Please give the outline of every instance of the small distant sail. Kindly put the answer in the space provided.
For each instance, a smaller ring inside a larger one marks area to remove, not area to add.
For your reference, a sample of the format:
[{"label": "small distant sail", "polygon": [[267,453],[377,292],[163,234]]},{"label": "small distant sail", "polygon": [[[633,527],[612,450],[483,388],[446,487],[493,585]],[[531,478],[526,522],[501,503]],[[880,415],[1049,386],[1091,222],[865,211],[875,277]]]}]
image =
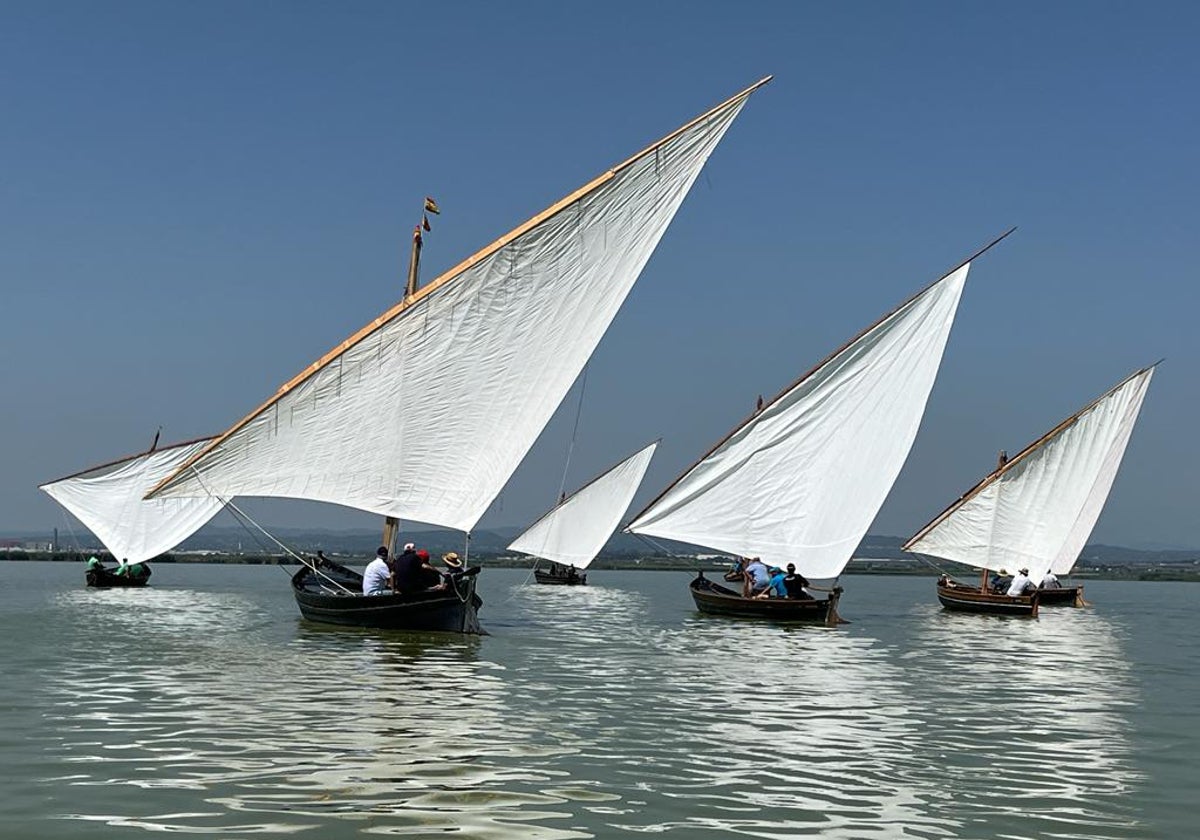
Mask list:
[{"label": "small distant sail", "polygon": [[343,505],[391,517],[469,531],[493,501],[543,429],[598,344],[709,157],[746,102],[765,79],[714,108],[574,192],[433,281],[331,350],[150,494],[165,498],[218,494],[301,498]]},{"label": "small distant sail", "polygon": [[833,578],[841,573],[885,500],[912,446],[934,382],[969,269],[968,262],[901,305],[755,413],[633,520],[627,530],[763,559],[769,565],[793,564],[808,578]]},{"label": "small distant sail", "polygon": [[224,506],[221,501],[212,497],[142,500],[147,491],[211,442],[212,437],[148,451],[45,484],[40,487],[91,530],[117,560],[127,559],[131,564],[151,559],[175,547],[211,519]]},{"label": "small distant sail", "polygon": [[1153,374],[1153,367],[1138,371],[1002,465],[910,539],[903,549],[984,569],[1014,571],[1028,566],[1032,580],[1039,581],[1048,569],[1059,575],[1070,573],[1096,522],[1114,481]]},{"label": "small distant sail", "polygon": [[508,549],[584,569],[594,560],[619,524],[644,476],[657,445],[656,441],[609,470],[564,500],[513,541]]}]

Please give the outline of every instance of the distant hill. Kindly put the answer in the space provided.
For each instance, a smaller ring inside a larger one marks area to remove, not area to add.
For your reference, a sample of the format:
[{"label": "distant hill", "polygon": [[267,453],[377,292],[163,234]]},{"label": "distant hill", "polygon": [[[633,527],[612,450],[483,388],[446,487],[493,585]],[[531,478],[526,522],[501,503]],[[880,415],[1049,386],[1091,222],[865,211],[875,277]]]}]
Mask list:
[{"label": "distant hill", "polygon": [[[291,528],[274,531],[275,536],[292,549],[309,555],[320,549],[330,554],[365,557],[372,555],[380,540],[380,531],[325,531]],[[1133,564],[1144,565],[1194,565],[1200,561],[1200,550],[1172,549],[1139,549],[1101,544],[1089,544],[1081,554],[1080,565],[1095,568]],[[240,528],[206,526],[179,546],[176,552],[211,552],[225,554],[275,555],[280,553],[279,548],[265,538]],[[616,560],[647,557],[656,555],[711,556],[722,554],[705,548],[667,540],[650,540],[618,532],[611,538],[602,553],[603,557]],[[460,532],[442,529],[428,528],[401,532],[401,543],[411,541],[435,554],[463,550],[464,537]],[[900,551],[904,538],[871,534],[865,537],[854,554],[855,558],[914,561],[913,556]],[[482,557],[508,555],[507,546],[520,532],[520,528],[496,528],[474,532],[469,551]],[[39,544],[44,549],[52,540],[51,534],[27,532],[0,535],[0,548],[17,548]],[[88,532],[80,530],[72,537],[60,533],[60,550],[98,550],[99,543]]]}]

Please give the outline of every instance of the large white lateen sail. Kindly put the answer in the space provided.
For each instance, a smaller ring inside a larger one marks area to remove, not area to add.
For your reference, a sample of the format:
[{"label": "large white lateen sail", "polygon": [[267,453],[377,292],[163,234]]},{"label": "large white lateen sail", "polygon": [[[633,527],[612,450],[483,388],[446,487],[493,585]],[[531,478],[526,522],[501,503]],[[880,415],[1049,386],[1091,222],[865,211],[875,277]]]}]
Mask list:
[{"label": "large white lateen sail", "polygon": [[619,524],[644,476],[657,445],[656,441],[607,471],[561,502],[513,541],[508,549],[583,569],[587,568],[603,547]]},{"label": "large white lateen sail", "polygon": [[215,439],[204,439],[168,446],[106,464],[42,485],[42,489],[90,529],[116,559],[134,563],[148,560],[173,548],[210,520],[224,506],[220,500],[210,497],[143,500],[145,493],[173,472]]},{"label": "large white lateen sail", "polygon": [[934,382],[970,265],[968,261],[887,315],[755,413],[684,474],[628,526],[630,532],[677,540],[746,556],[758,556],[769,565],[793,564],[808,578],[838,577],[878,512],[910,451]]},{"label": "large white lateen sail", "polygon": [[573,193],[443,275],[333,349],[151,493],[168,498],[203,495],[292,497],[330,502],[393,517],[469,531],[498,494],[547,422],[601,339],[704,164],[752,92],[766,79],[699,117]]},{"label": "large white lateen sail", "polygon": [[1049,569],[1057,575],[1069,573],[1093,528],[1110,491],[1154,371],[1148,367],[1130,376],[1090,405],[1069,418],[991,473],[907,542],[904,550],[942,558],[983,569],[1014,572],[1027,566],[1034,581],[1039,581]]}]

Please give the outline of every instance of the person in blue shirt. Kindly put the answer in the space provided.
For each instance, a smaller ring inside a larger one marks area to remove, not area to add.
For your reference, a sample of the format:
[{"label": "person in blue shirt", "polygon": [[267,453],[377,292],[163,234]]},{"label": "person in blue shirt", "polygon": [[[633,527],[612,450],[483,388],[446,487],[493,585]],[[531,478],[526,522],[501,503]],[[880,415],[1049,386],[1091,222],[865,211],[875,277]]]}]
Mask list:
[{"label": "person in blue shirt", "polygon": [[785,598],[788,597],[788,593],[785,582],[786,576],[783,570],[777,567],[769,567],[769,573],[770,575],[768,588],[757,597]]}]

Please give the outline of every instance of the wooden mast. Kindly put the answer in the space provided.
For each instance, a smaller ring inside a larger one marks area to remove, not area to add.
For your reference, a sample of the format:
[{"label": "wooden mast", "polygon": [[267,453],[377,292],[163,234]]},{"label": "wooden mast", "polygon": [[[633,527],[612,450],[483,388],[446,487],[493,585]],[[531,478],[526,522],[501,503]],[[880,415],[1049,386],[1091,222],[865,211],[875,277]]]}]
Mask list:
[{"label": "wooden mast", "polygon": [[[403,301],[408,304],[416,294],[418,286],[420,256],[423,242],[422,227],[425,222],[426,217],[422,216],[422,223],[413,228],[412,244]],[[382,537],[382,546],[388,550],[390,556],[394,551],[396,537],[400,528],[400,520],[396,517],[386,515]],[[424,207],[428,208],[428,198]]]}]

